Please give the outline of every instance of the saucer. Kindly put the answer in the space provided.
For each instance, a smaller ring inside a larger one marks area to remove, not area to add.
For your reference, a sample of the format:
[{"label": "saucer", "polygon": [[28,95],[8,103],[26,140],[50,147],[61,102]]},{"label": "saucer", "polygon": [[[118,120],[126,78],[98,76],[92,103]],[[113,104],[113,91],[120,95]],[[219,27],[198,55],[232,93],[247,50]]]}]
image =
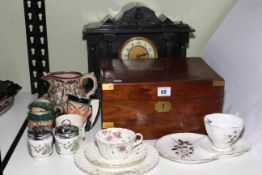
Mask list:
[{"label": "saucer", "polygon": [[105,158],[101,155],[97,146],[95,142],[91,142],[86,145],[84,152],[85,157],[92,163],[100,166],[112,168],[117,167],[123,167],[132,166],[140,162],[145,158],[146,154],[146,150],[143,144],[141,144],[137,146],[133,149],[131,153],[127,158],[119,160],[109,160]]},{"label": "saucer", "polygon": [[92,163],[87,159],[86,160],[85,151],[85,147],[81,146],[77,152],[76,152],[74,161],[76,165],[79,169],[85,173],[92,175],[120,175],[137,175],[145,173],[149,171],[155,167],[159,161],[159,155],[156,149],[152,146],[150,144],[144,143],[143,145],[146,151],[146,155],[144,159],[140,162],[136,164],[133,166],[126,167],[110,168],[102,167]]},{"label": "saucer", "polygon": [[205,137],[205,136],[201,134],[189,133],[175,133],[177,134],[172,134],[164,136],[157,141],[155,145],[156,149],[159,151],[160,155],[171,160],[176,161],[182,163],[194,164],[195,163],[202,163],[211,161],[217,159],[217,154],[206,150],[199,147],[198,142],[201,138]]},{"label": "saucer", "polygon": [[232,149],[228,151],[219,151],[214,149],[213,146],[212,142],[209,139],[207,135],[200,140],[199,139],[199,143],[200,147],[210,152],[211,152],[215,153],[219,155],[219,158],[224,158],[236,156],[241,154],[246,151],[248,151],[251,147],[250,143],[249,143],[244,140],[240,138],[237,142],[232,145]]}]

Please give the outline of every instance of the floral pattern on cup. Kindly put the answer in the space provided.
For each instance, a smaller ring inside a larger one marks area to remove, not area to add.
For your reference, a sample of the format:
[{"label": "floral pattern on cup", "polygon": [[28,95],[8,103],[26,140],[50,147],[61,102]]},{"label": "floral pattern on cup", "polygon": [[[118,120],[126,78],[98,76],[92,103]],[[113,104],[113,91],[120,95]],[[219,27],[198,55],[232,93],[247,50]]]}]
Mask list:
[{"label": "floral pattern on cup", "polygon": [[51,155],[52,151],[52,146],[50,144],[46,144],[42,145],[40,144],[35,146],[31,145],[28,143],[28,147],[30,155],[33,155],[35,153],[40,154],[44,156],[45,155]]},{"label": "floral pattern on cup", "polygon": [[238,138],[240,134],[240,131],[238,130],[233,130],[231,134],[225,134],[224,137],[227,143],[234,143]]},{"label": "floral pattern on cup", "polygon": [[55,146],[58,154],[60,154],[60,156],[65,157],[70,157],[74,155],[78,149],[80,144],[79,141],[79,136],[76,137],[68,139],[61,139],[56,137],[56,141]]},{"label": "floral pattern on cup", "polygon": [[67,143],[60,143],[56,144],[58,152],[61,153],[62,148],[63,149],[68,150],[74,152],[79,148],[79,143],[76,141],[72,142],[68,141]]},{"label": "floral pattern on cup", "polygon": [[53,140],[51,136],[49,139],[45,140],[31,140],[29,139],[27,143],[28,150],[30,155],[34,158],[36,159],[48,157],[52,154],[53,150],[52,144],[52,140]]},{"label": "floral pattern on cup", "polygon": [[132,131],[127,129],[121,128],[107,128],[109,129],[104,129],[97,132],[96,137],[95,135],[97,145],[102,156],[108,159],[116,160],[117,159],[123,159],[129,156],[129,155],[132,151],[134,147],[142,143],[143,140],[143,136],[139,133],[135,133]]},{"label": "floral pattern on cup", "polygon": [[243,119],[235,115],[230,114],[218,113],[212,113],[214,114],[209,114],[205,116],[204,120],[205,128],[209,138],[212,143],[212,148],[216,151],[224,151],[222,152],[230,151],[232,148],[232,144],[234,144],[239,138],[244,127],[244,123]]}]

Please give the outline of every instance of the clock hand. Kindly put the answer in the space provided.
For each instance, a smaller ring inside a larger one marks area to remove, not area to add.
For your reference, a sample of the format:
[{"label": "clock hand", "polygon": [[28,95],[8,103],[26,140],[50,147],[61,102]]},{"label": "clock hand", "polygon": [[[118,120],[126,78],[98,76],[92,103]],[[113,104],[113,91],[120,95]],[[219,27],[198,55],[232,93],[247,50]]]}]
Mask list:
[{"label": "clock hand", "polygon": [[149,54],[147,53],[141,53],[143,54],[138,54],[137,53],[136,58],[139,59],[143,56],[145,56]]}]

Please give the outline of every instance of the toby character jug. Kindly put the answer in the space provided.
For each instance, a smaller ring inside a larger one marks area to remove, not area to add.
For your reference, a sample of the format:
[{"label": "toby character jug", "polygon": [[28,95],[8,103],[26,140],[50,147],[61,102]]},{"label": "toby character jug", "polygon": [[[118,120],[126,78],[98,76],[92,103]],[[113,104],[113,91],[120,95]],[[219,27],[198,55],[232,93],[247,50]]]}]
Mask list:
[{"label": "toby character jug", "polygon": [[[79,96],[83,96],[87,98],[88,98],[96,92],[97,86],[97,80],[94,74],[95,73],[91,73],[81,74],[80,72],[70,71],[63,71],[59,72],[52,72],[48,73],[41,77],[41,79],[45,80],[49,83],[48,94],[54,106],[61,107],[63,108],[66,103],[68,96],[68,94],[73,94]],[[84,87],[92,85],[92,89],[88,90]],[[88,79],[92,81],[88,81],[88,80]],[[86,83],[91,83],[89,84]]]},{"label": "toby character jug", "polygon": [[99,108],[99,100],[97,99],[88,99],[84,97],[74,96],[76,95],[69,94],[68,97],[66,105],[64,107],[64,112],[70,114],[76,114],[81,116],[85,127],[85,130],[88,131],[92,128],[96,120],[98,114]]}]

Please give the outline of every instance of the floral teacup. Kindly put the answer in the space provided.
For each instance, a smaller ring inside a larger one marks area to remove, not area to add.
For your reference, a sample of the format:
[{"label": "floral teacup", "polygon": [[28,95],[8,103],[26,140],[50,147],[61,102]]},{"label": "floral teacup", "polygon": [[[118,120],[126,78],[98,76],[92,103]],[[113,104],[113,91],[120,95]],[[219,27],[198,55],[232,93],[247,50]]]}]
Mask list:
[{"label": "floral teacup", "polygon": [[128,157],[132,151],[134,147],[142,143],[143,139],[143,138],[142,134],[133,132],[133,131],[127,129],[121,128],[107,128],[109,129],[104,129],[97,132],[95,136],[96,142],[100,151],[101,155],[107,159],[117,160],[122,159],[124,159]]},{"label": "floral teacup", "polygon": [[243,119],[235,115],[229,114],[217,113],[213,113],[215,114],[210,114],[205,116],[204,120],[205,128],[209,138],[213,145],[212,148],[217,151],[229,151],[233,148],[231,146],[238,140],[242,132],[244,125]]}]

